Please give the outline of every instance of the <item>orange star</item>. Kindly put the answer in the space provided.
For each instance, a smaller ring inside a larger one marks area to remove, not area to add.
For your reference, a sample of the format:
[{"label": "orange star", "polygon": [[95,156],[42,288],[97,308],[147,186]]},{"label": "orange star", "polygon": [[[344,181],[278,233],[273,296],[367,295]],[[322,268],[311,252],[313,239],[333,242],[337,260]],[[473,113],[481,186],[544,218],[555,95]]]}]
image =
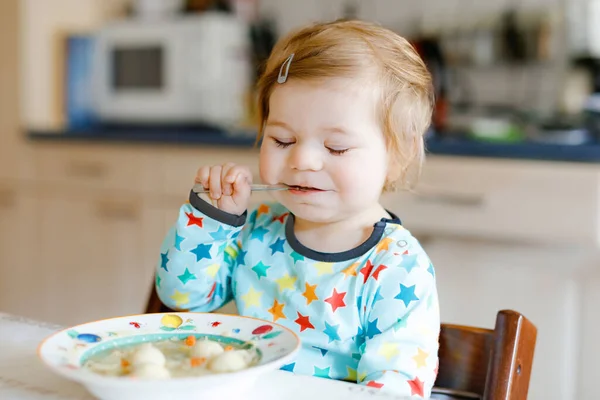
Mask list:
[{"label": "orange star", "polygon": [[257,210],[257,217],[261,215],[262,214],[268,214],[270,210],[270,208],[269,206],[265,204],[261,204]]},{"label": "orange star", "polygon": [[276,322],[278,319],[283,318],[281,319],[286,319],[285,315],[283,312],[283,310],[285,306],[286,305],[282,303],[280,304],[275,298],[273,305],[273,306],[267,311],[273,315],[273,322]]},{"label": "orange star", "polygon": [[307,283],[305,283],[305,287],[306,289],[303,295],[305,297],[307,301],[307,305],[308,305],[314,300],[318,300],[318,298],[315,293],[315,288],[316,290],[317,285],[310,285]]},{"label": "orange star", "polygon": [[358,262],[349,266],[349,267],[342,271],[342,272],[345,276],[345,279],[351,276],[357,276],[357,271],[356,271],[359,264]]},{"label": "orange star", "polygon": [[424,351],[420,348],[418,348],[418,354],[412,357],[412,359],[416,362],[417,366],[417,368],[426,367],[427,365],[427,358],[430,354]]},{"label": "orange star", "polygon": [[388,250],[389,252],[389,244],[390,244],[394,241],[390,238],[383,238],[376,247],[376,249],[377,253],[378,253],[384,250]]},{"label": "orange star", "polygon": [[196,217],[190,212],[191,213],[186,213],[187,218],[188,216],[188,221],[187,226],[195,225],[201,228],[203,227],[203,218],[201,217]]}]

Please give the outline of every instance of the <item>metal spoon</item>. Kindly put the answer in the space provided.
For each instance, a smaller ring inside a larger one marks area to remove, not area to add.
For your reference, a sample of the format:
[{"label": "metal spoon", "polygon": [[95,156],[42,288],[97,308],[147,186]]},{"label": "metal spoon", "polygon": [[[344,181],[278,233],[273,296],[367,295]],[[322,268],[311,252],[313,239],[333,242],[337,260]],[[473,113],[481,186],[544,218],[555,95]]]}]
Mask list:
[{"label": "metal spoon", "polygon": [[[251,192],[258,191],[274,191],[287,190],[290,188],[285,185],[277,185],[257,184],[251,184]],[[209,193],[211,190],[204,188],[202,184],[195,184],[192,189],[194,193]]]}]

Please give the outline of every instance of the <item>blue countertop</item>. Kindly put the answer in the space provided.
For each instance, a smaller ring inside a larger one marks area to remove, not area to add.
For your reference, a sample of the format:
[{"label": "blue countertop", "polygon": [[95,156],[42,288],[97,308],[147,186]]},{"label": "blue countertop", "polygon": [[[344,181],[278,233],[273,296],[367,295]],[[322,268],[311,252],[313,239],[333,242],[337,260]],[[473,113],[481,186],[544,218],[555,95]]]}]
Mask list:
[{"label": "blue countertop", "polygon": [[[133,128],[129,127],[125,128],[111,127],[77,131],[52,131],[30,130],[27,135],[28,139],[35,142],[45,142],[49,141],[64,142],[117,143],[131,143],[184,146],[202,146],[241,147],[252,148],[256,139],[251,135],[228,135],[217,129],[192,127],[186,128],[163,128],[155,127]],[[507,159],[521,159],[592,163],[600,162],[600,144],[596,143],[573,145],[548,144],[528,142],[509,144],[500,144],[453,138],[443,139],[432,137],[426,141],[427,153],[435,155],[500,158]]]}]

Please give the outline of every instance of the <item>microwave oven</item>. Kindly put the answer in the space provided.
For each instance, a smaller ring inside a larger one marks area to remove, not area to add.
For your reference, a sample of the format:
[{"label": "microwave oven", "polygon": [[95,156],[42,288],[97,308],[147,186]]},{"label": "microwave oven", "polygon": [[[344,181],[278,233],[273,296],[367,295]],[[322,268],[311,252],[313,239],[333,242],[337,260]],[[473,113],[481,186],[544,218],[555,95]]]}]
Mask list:
[{"label": "microwave oven", "polygon": [[143,124],[204,124],[228,127],[235,126],[246,117],[247,100],[252,78],[250,51],[250,39],[247,27],[241,20],[233,15],[220,12],[207,12],[202,14],[161,20],[132,19],[112,23],[102,28],[95,34],[94,54],[92,68],[92,102],[94,111],[101,122]]}]

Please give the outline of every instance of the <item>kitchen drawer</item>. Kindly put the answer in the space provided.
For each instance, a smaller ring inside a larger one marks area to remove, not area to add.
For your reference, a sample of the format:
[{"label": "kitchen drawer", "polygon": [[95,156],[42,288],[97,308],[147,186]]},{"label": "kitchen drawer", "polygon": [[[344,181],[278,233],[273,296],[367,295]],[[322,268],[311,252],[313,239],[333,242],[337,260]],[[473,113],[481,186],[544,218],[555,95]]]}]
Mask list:
[{"label": "kitchen drawer", "polygon": [[254,181],[257,184],[260,180],[258,169],[258,149],[248,148],[243,149],[216,147],[207,147],[188,150],[176,149],[170,150],[164,155],[162,173],[164,174],[163,183],[163,193],[169,196],[187,196],[194,183],[194,179],[199,168],[204,165],[219,165],[229,162],[248,166],[252,172]]},{"label": "kitchen drawer", "polygon": [[70,187],[76,187],[86,190],[113,190],[152,193],[160,193],[162,188],[162,176],[160,168],[162,156],[155,149],[136,146],[106,146],[95,144],[84,145],[61,144],[35,145],[37,176],[39,183]]},{"label": "kitchen drawer", "polygon": [[399,215],[407,229],[420,233],[465,236],[519,241],[594,244],[598,243],[598,198],[599,170],[596,166],[590,165],[528,161],[473,159],[442,157],[430,157],[426,165],[419,186],[412,192],[400,192],[384,196],[384,205]]}]

